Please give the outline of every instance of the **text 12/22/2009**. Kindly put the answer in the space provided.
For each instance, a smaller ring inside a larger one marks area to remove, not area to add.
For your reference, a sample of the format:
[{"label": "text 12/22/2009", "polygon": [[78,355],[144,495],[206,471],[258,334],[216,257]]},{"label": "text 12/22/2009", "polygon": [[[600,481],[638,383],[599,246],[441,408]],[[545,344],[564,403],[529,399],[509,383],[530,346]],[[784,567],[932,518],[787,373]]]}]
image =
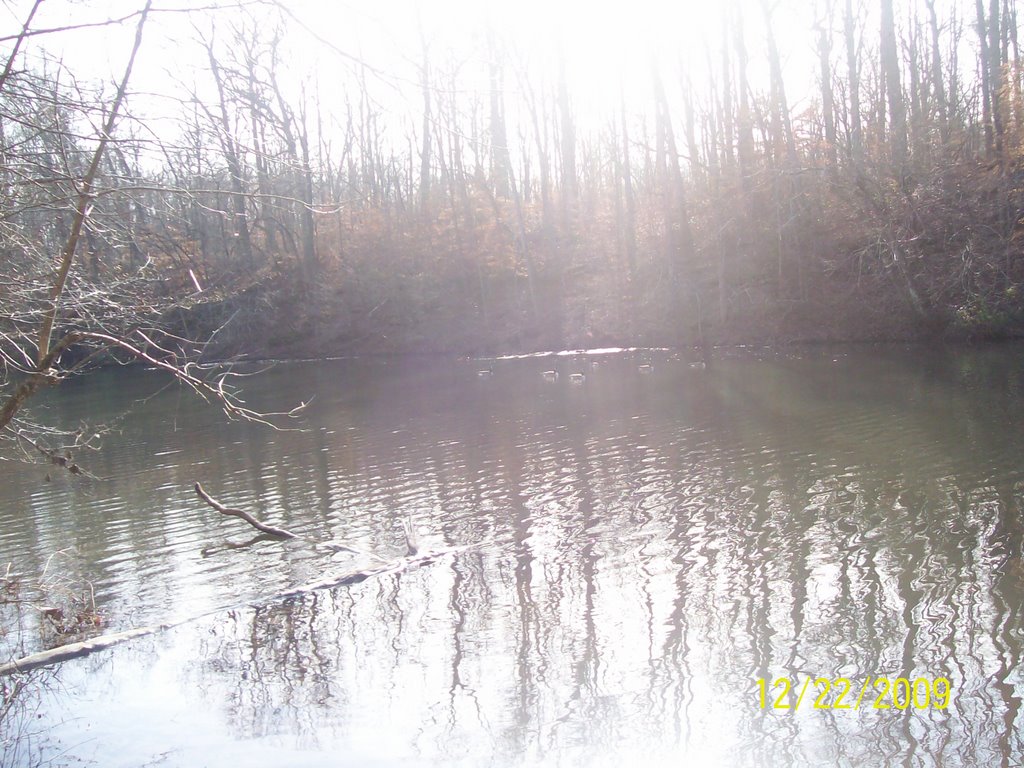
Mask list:
[{"label": "text 12/22/2009", "polygon": [[760,709],[795,711],[809,704],[813,709],[844,710],[874,709],[879,710],[893,709],[903,711],[911,708],[918,710],[934,709],[945,710],[951,703],[953,687],[949,679],[942,677],[932,679],[921,677],[911,679],[904,677],[867,677],[858,686],[849,678],[806,677],[801,685],[798,680],[785,677],[770,679],[760,678],[756,680]]}]

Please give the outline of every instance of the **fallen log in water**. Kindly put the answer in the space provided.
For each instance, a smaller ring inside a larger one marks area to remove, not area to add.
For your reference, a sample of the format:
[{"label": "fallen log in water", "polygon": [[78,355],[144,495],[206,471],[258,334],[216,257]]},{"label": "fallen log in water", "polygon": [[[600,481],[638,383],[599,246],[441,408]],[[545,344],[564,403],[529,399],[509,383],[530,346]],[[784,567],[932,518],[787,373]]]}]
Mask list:
[{"label": "fallen log in water", "polygon": [[164,631],[218,613],[243,607],[254,607],[326,589],[356,584],[374,576],[403,571],[419,565],[427,564],[441,556],[467,550],[467,545],[420,553],[387,561],[382,560],[381,564],[363,569],[330,574],[319,580],[295,587],[258,600],[223,608],[170,623],[157,624],[99,636],[29,655],[0,666],[0,677],[20,672],[24,672],[76,658],[80,658],[130,640]]},{"label": "fallen log in water", "polygon": [[176,626],[176,624],[159,624],[95,637],[82,641],[64,645],[24,657],[0,666],[0,676],[21,672],[27,672],[37,668],[54,664],[102,650],[125,641],[155,633]]},{"label": "fallen log in water", "polygon": [[[319,580],[302,585],[244,605],[253,606],[297,596],[319,590],[355,584],[374,576],[401,571],[419,565],[428,563],[440,556],[465,550],[465,546],[432,551],[420,552],[413,542],[411,524],[406,520],[407,555],[403,557],[386,559],[372,553],[362,551],[338,542],[311,542],[318,548],[334,552],[345,551],[374,558],[379,564],[367,568],[328,575]],[[163,631],[211,615],[206,613],[171,623],[158,624],[100,636],[33,654],[0,666],[0,676],[23,672],[91,654],[129,640]],[[277,538],[303,540],[296,533],[264,523],[244,510],[228,507],[209,495],[198,482],[193,486],[198,496],[211,507],[222,514],[240,518],[263,533]],[[222,610],[240,607],[232,606]]]}]

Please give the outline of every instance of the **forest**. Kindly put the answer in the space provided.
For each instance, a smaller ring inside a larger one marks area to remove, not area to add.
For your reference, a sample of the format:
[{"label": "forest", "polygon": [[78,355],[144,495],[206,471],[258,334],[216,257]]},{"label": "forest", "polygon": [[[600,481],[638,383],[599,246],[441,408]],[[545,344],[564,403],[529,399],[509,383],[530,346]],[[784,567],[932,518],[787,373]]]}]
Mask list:
[{"label": "forest", "polygon": [[[582,87],[568,35],[586,35],[565,17],[530,41],[484,11],[464,18],[456,36],[424,10],[386,20],[407,33],[398,58],[350,48],[285,4],[158,8],[139,4],[117,18],[48,25],[40,20],[47,3],[11,4],[0,85],[0,242],[5,278],[0,288],[0,351],[7,367],[32,371],[63,358],[65,366],[147,351],[158,359],[303,358],[372,353],[439,352],[474,355],[587,346],[768,344],[795,341],[1005,337],[1022,328],[1020,235],[1024,108],[1016,0],[740,1],[701,14],[699,35],[685,43],[668,27],[657,44],[623,49],[632,74],[598,83],[599,99]],[[118,61],[115,79],[91,78],[55,53],[70,34],[99,47],[110,28],[134,37],[133,54]],[[174,45],[187,52],[190,76],[136,85],[131,64],[173,20]],[[366,21],[340,16],[347,29]]]}]

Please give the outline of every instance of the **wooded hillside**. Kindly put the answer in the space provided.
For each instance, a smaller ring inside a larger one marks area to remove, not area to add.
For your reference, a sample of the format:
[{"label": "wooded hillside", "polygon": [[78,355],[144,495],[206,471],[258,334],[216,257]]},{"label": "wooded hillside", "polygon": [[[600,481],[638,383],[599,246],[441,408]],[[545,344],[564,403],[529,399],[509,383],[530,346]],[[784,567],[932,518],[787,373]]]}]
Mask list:
[{"label": "wooded hillside", "polygon": [[[610,82],[596,111],[573,87],[571,48],[525,46],[483,15],[459,48],[422,14],[392,19],[419,42],[388,70],[371,55],[344,48],[285,9],[265,5],[197,12],[182,44],[199,74],[168,85],[160,121],[149,117],[151,95],[129,92],[105,153],[95,153],[112,92],[54,59],[63,33],[41,29],[34,19],[42,4],[23,4],[23,25],[0,38],[6,52],[0,87],[0,252],[6,277],[0,289],[0,321],[8,360],[37,357],[33,329],[84,190],[89,200],[57,326],[137,327],[139,318],[190,339],[214,336],[206,354],[301,357],[371,351],[450,351],[465,354],[607,344],[690,344],[1017,334],[1022,327],[1020,235],[1024,115],[1016,1],[828,0],[809,3],[730,0],[702,34],[704,50],[651,48],[647,79]],[[319,50],[318,69],[304,69],[296,49]],[[171,15],[153,10],[151,28]],[[794,59],[815,64],[793,74]]]}]

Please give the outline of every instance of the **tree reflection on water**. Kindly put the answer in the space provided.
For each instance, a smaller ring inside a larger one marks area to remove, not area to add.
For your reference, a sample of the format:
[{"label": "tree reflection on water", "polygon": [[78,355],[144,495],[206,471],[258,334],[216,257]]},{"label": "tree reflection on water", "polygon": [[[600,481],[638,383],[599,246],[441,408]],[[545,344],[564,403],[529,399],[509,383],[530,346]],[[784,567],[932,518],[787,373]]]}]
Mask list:
[{"label": "tree reflection on water", "polygon": [[[232,609],[59,669],[62,686],[42,698],[53,746],[105,765],[138,764],[165,752],[170,765],[253,757],[264,764],[624,764],[780,765],[901,763],[955,765],[998,764],[1023,753],[1021,741],[1021,480],[1016,369],[955,356],[910,366],[876,358],[724,360],[699,373],[661,360],[654,375],[639,377],[633,364],[608,362],[581,387],[552,387],[521,362],[451,394],[424,384],[424,374],[391,377],[353,411],[343,404],[321,405],[325,414],[356,412],[352,430],[281,436],[258,449],[264,501],[286,488],[299,489],[270,511],[292,524],[380,551],[400,545],[400,521],[412,512],[436,545],[480,544],[421,567],[343,587]],[[954,690],[949,708],[816,710],[806,700],[796,712],[760,708],[756,679],[789,678],[797,688],[809,677],[849,678],[856,691],[865,677],[949,678]],[[233,592],[271,595],[279,581],[304,579],[324,563],[305,552],[270,544],[254,553],[225,550],[208,559],[251,557]],[[205,581],[185,581],[183,594],[217,593],[224,574],[213,570]],[[111,736],[131,722],[131,740]]]}]

